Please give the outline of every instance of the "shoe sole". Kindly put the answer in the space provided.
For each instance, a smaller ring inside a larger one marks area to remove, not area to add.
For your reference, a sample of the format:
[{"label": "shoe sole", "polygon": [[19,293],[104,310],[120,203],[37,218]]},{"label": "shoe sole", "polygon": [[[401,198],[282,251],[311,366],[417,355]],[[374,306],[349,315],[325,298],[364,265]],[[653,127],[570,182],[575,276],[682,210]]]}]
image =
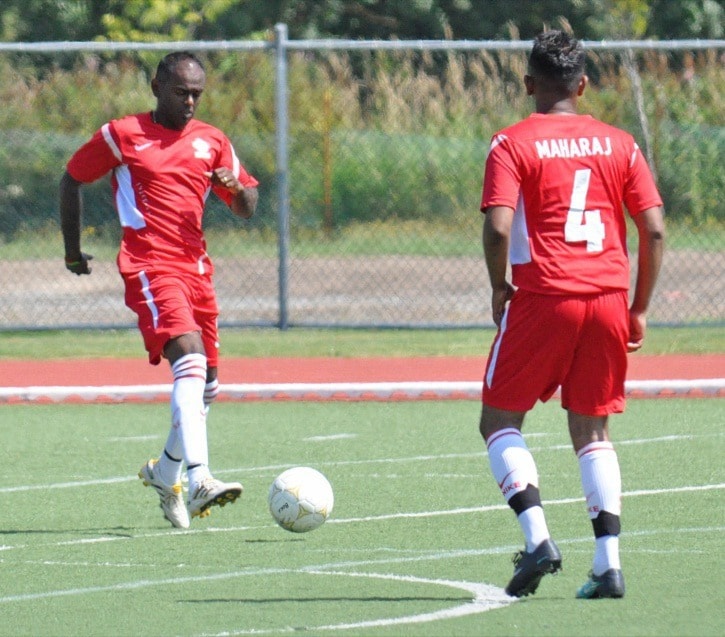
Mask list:
[{"label": "shoe sole", "polygon": [[236,501],[241,496],[243,489],[234,488],[223,491],[200,507],[198,511],[191,514],[191,518],[197,517],[202,518],[208,517],[211,513],[211,506],[218,506],[223,507],[227,504],[230,504]]},{"label": "shoe sole", "polygon": [[590,599],[620,599],[624,597],[624,594],[616,592],[614,593],[598,594],[589,598]]},{"label": "shoe sole", "polygon": [[624,597],[624,591],[598,591],[598,590],[589,595],[584,595],[577,593],[576,598],[579,599],[620,599]]}]

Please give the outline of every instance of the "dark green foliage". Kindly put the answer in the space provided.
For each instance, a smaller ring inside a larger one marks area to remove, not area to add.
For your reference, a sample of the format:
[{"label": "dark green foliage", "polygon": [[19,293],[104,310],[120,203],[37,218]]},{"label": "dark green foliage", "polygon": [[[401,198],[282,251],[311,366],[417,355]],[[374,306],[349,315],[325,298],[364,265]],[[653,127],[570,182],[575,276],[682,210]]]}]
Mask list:
[{"label": "dark green foliage", "polygon": [[[468,217],[478,209],[483,162],[490,137],[498,129],[527,115],[532,108],[519,79],[526,66],[522,53],[445,53],[437,58],[420,52],[374,53],[358,59],[364,64],[355,70],[345,54],[290,55],[289,92],[290,105],[289,172],[292,233],[334,230],[362,222],[420,220],[440,222]],[[693,227],[722,222],[725,186],[720,159],[725,152],[725,133],[721,97],[725,80],[717,55],[712,51],[678,58],[658,53],[642,54],[636,62],[643,89],[644,123],[636,106],[631,78],[616,55],[601,53],[589,60],[599,75],[586,92],[580,109],[632,132],[642,147],[651,154],[668,215]],[[154,104],[144,63],[104,63],[89,55],[69,73],[58,69],[38,80],[27,67],[0,57],[0,65],[10,83],[1,92],[5,104],[0,116],[0,235],[7,239],[57,220],[57,185],[68,157],[101,123],[124,114],[149,109]],[[229,54],[217,52],[209,69],[209,82],[199,116],[227,131],[243,163],[261,180],[259,213],[246,226],[277,228],[277,175],[275,151],[273,61],[267,53]],[[106,178],[84,190],[86,202],[85,223],[97,235],[116,241],[119,231]],[[211,196],[205,223],[208,229],[242,224]]]},{"label": "dark green foliage", "polygon": [[[287,23],[291,38],[332,37],[356,39],[491,39],[508,38],[514,32],[524,39],[530,39],[546,25],[555,26],[565,20],[582,39],[625,37],[628,24],[609,19],[618,7],[614,0],[539,0],[525,3],[502,0],[362,0],[343,2],[336,0],[231,0],[206,4],[200,0],[128,2],[121,0],[4,0],[0,9],[0,35],[7,41],[89,40],[101,36],[132,40],[141,35],[153,39],[166,39],[184,29],[189,39],[244,39],[271,29],[278,22]],[[723,37],[723,4],[709,0],[676,1],[668,0],[641,0],[633,4],[645,18],[645,31],[639,35],[661,39]]]}]

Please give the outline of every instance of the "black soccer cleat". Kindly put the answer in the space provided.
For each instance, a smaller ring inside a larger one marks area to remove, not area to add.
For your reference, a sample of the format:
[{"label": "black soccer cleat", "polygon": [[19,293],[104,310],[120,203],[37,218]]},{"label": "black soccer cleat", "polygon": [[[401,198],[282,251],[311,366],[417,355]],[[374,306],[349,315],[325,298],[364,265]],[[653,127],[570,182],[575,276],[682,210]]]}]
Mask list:
[{"label": "black soccer cleat", "polygon": [[581,599],[622,598],[625,593],[625,585],[622,571],[619,569],[610,569],[598,576],[591,573],[589,579],[576,593],[576,598]]},{"label": "black soccer cleat", "polygon": [[545,574],[555,573],[561,569],[562,558],[557,546],[550,538],[540,543],[532,553],[522,551],[516,554],[513,559],[514,567],[514,574],[504,591],[509,595],[515,597],[523,597],[535,593],[541,580]]}]

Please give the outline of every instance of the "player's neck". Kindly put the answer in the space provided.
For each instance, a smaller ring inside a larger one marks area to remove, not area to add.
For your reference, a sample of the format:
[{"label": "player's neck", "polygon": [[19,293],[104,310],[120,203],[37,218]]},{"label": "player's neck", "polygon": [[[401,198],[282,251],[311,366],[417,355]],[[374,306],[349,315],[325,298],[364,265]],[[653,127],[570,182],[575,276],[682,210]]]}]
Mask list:
[{"label": "player's neck", "polygon": [[536,105],[536,112],[540,114],[553,115],[576,115],[577,113],[576,101],[569,98],[554,100],[537,100]]},{"label": "player's neck", "polygon": [[185,126],[179,128],[167,117],[162,113],[160,113],[156,110],[152,110],[150,114],[153,123],[161,126],[167,129],[174,131],[181,132]]}]

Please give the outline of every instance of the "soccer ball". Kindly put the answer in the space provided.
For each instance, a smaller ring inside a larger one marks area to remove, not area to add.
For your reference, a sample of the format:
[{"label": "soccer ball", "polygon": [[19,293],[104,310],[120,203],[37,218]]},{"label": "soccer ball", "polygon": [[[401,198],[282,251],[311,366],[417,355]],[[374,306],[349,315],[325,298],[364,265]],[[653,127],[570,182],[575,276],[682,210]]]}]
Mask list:
[{"label": "soccer ball", "polygon": [[274,480],[269,489],[268,498],[269,509],[276,522],[283,528],[291,532],[300,533],[311,531],[319,527],[326,521],[333,509],[334,497],[331,485],[323,474],[316,470],[309,467],[294,467],[283,472]]}]

